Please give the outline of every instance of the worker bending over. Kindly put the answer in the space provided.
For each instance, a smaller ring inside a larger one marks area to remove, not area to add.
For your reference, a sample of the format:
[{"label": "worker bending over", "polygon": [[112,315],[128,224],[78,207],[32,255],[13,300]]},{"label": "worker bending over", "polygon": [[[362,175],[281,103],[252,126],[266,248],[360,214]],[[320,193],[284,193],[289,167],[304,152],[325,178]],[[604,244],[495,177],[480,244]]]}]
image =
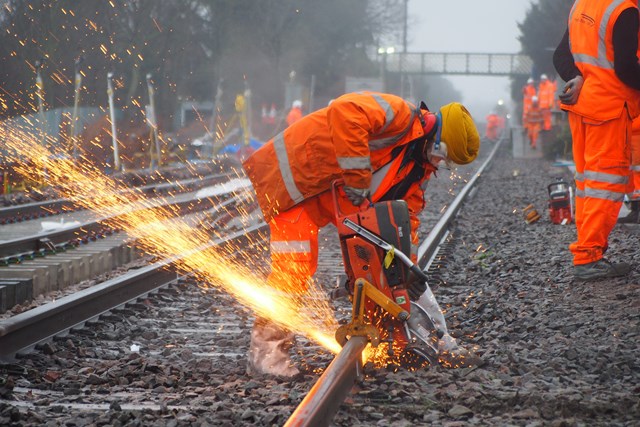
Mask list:
[{"label": "worker bending over", "polygon": [[[459,103],[448,104],[435,113],[428,110],[424,103],[416,106],[395,95],[372,92],[346,94],[336,99],[327,107],[307,115],[276,136],[247,159],[243,165],[254,187],[263,215],[270,228],[271,271],[267,279],[269,285],[281,291],[296,295],[304,294],[317,266],[319,228],[336,221],[331,190],[333,180],[344,180],[344,193],[352,204],[358,206],[369,197],[371,201],[405,200],[408,206],[411,222],[411,237],[414,253],[418,243],[419,214],[425,206],[423,190],[429,177],[444,163],[467,164],[475,159],[479,150],[480,138],[470,113]],[[299,371],[291,365],[288,351],[294,335],[268,319],[258,318],[252,328],[248,372],[292,376]],[[425,284],[415,283],[410,292],[418,298],[426,288]],[[441,312],[432,315],[444,320]]]}]

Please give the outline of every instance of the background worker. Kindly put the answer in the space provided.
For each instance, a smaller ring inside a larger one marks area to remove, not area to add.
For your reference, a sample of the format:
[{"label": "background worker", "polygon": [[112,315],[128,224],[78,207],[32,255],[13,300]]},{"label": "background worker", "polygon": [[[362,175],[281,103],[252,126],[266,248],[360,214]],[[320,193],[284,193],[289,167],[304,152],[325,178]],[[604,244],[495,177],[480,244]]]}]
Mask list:
[{"label": "background worker", "polygon": [[537,149],[537,142],[539,134],[543,127],[544,116],[539,104],[538,96],[532,96],[532,103],[528,110],[523,123],[526,131],[528,140],[532,149]]},{"label": "background worker", "polygon": [[533,78],[528,78],[528,79],[522,90],[523,96],[523,105],[522,122],[524,125],[525,117],[531,106],[533,97],[536,96],[536,89]]},{"label": "background worker", "polygon": [[500,128],[500,117],[492,110],[486,118],[486,123],[485,138],[489,140],[493,141],[497,140],[499,134]]},{"label": "background worker", "polygon": [[632,190],[627,193],[629,212],[626,216],[618,218],[618,223],[627,224],[635,224],[640,222],[640,115],[633,120],[632,125],[631,154],[631,179],[630,181]]},{"label": "background worker", "polygon": [[555,102],[555,84],[550,80],[548,78],[546,74],[541,74],[540,79],[537,96],[538,98],[539,106],[543,119],[542,130],[546,131],[551,130],[551,110]]},{"label": "background worker", "polygon": [[611,263],[603,257],[608,247],[608,237],[616,222],[629,182],[631,121],[640,114],[640,67],[637,56],[639,22],[637,0],[576,0],[571,10],[566,31],[554,54],[554,65],[560,77],[567,82],[560,97],[562,109],[567,111],[573,140],[573,156],[576,168],[576,218],[577,240],[568,247],[573,254],[574,274],[576,279],[585,281],[627,275],[631,268],[627,262]]},{"label": "background worker", "polygon": [[[344,194],[354,206],[359,206],[368,196],[373,202],[402,199],[407,202],[411,220],[411,238],[413,246],[418,244],[418,214],[425,206],[423,186],[442,161],[463,164],[473,161],[478,154],[480,139],[471,115],[462,104],[452,103],[443,107],[435,114],[429,111],[424,103],[417,107],[395,95],[372,92],[344,94],[327,107],[309,114],[279,134],[252,155],[243,165],[254,187],[263,214],[270,227],[271,269],[267,282],[274,288],[292,295],[304,295],[317,266],[319,228],[336,221],[331,190],[333,180],[344,180]],[[293,334],[267,319],[257,319],[252,330],[249,357],[248,372],[290,376],[297,374],[297,368],[290,366],[288,351]],[[408,292],[415,299],[425,291],[426,284],[414,282]]]},{"label": "background worker", "polygon": [[303,104],[300,100],[293,100],[291,108],[287,115],[286,120],[287,126],[290,126],[294,123],[301,119],[303,116],[302,108]]}]

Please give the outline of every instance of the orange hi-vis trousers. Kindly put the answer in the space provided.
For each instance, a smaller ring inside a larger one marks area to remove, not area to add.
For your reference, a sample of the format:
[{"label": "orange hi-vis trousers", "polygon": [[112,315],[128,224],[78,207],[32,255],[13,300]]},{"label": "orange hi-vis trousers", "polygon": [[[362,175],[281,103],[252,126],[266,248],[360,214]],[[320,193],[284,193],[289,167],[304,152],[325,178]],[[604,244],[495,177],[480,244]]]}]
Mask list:
[{"label": "orange hi-vis trousers", "polygon": [[297,206],[277,215],[269,223],[270,233],[271,271],[266,282],[272,287],[281,291],[292,294],[300,294],[306,292],[309,286],[308,281],[314,274],[317,268],[318,250],[318,232],[319,228],[312,220],[303,206]]},{"label": "orange hi-vis trousers", "polygon": [[626,107],[619,118],[603,122],[591,120],[571,112],[568,115],[573,141],[573,154],[576,170],[575,180],[576,186],[576,209],[575,216],[577,232],[577,241],[570,244],[569,248],[573,255],[573,265],[582,265],[601,259],[608,246],[608,237],[616,223],[623,199],[630,187],[630,158],[631,124]]}]

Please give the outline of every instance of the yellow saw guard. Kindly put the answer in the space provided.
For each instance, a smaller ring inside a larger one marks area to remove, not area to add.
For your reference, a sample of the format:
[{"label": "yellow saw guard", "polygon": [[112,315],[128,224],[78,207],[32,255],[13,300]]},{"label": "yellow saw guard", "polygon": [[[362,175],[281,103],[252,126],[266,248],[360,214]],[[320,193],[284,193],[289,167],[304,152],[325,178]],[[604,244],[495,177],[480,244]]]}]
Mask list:
[{"label": "yellow saw guard", "polygon": [[380,340],[380,336],[378,330],[372,325],[366,322],[364,315],[366,297],[368,298],[397,319],[404,322],[408,320],[410,314],[370,283],[362,278],[358,278],[355,283],[355,293],[352,300],[353,305],[352,310],[352,319],[350,323],[339,327],[336,332],[335,336],[338,343],[342,346],[346,344],[348,337],[357,336],[367,337],[373,347],[378,347]]}]

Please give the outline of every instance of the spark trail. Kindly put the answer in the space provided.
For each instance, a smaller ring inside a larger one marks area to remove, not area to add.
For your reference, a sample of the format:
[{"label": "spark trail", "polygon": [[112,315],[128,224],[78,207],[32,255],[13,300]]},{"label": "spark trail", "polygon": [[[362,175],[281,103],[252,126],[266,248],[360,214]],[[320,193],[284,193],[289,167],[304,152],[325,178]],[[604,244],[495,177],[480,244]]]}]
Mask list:
[{"label": "spark trail", "polygon": [[[234,262],[231,258],[231,248],[212,247],[201,251],[210,241],[210,236],[203,230],[190,226],[166,208],[159,208],[143,194],[134,190],[126,193],[117,191],[118,183],[104,174],[81,156],[77,159],[53,159],[52,153],[39,143],[37,135],[16,128],[0,127],[0,140],[4,141],[12,161],[18,161],[17,172],[32,179],[41,179],[41,171],[46,171],[47,184],[56,189],[60,196],[71,199],[78,205],[109,219],[110,225],[117,227],[137,240],[137,244],[145,253],[164,258],[190,254],[178,260],[178,273],[194,273],[201,283],[222,288],[255,314],[266,318],[307,337],[336,354],[341,348],[333,336],[338,326],[325,294],[318,286],[312,284],[308,294],[296,297],[275,292],[265,281],[266,271],[257,271],[253,260],[245,258]],[[262,244],[260,251],[267,252]]]}]

